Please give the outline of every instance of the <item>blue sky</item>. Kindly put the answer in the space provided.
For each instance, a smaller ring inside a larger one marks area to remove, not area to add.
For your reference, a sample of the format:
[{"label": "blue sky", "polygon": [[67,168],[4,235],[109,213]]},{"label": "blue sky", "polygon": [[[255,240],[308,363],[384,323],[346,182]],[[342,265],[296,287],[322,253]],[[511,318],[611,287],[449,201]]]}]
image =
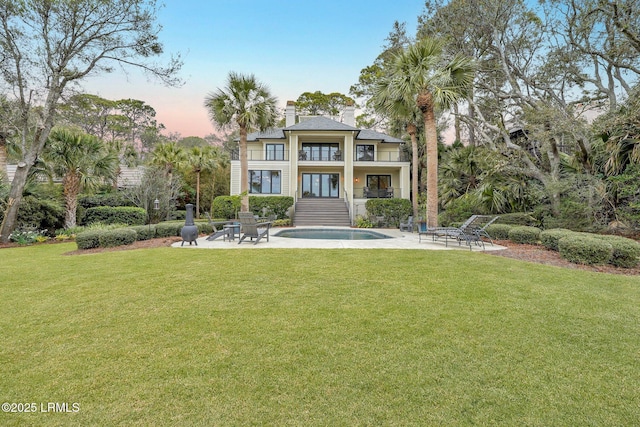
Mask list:
[{"label": "blue sky", "polygon": [[156,110],[158,121],[165,124],[168,132],[178,132],[183,136],[204,136],[217,130],[209,120],[203,104],[206,95],[225,84],[229,71],[254,74],[259,80],[268,85],[283,108],[287,100],[294,100],[305,91],[339,92],[347,94],[351,85],[356,83],[361,69],[371,64],[379,53],[395,21],[406,22],[409,35],[414,35],[418,17],[423,11],[424,0],[339,0],[306,1],[302,0],[165,0],[166,7],[161,10],[158,21],[163,27],[161,38],[167,52],[181,52],[185,64],[180,74],[187,84],[179,88],[166,88],[134,71],[91,78],[84,83],[84,91],[110,99],[133,98],[143,100]]}]

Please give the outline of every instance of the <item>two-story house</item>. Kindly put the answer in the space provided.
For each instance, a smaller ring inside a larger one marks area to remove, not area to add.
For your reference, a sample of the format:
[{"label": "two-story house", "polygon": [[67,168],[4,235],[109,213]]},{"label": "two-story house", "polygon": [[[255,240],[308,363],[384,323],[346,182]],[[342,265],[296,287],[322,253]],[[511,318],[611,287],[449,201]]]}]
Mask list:
[{"label": "two-story house", "polygon": [[[266,132],[255,132],[248,135],[247,148],[249,171],[249,195],[274,195],[293,196],[296,201],[296,212],[300,212],[305,202],[315,201],[312,210],[316,215],[315,219],[307,217],[306,225],[330,225],[323,215],[346,207],[345,213],[348,226],[357,215],[366,215],[365,203],[368,198],[410,198],[410,163],[402,147],[405,141],[368,129],[355,128],[355,108],[349,105],[344,112],[342,122],[319,116],[296,118],[295,103],[289,100],[285,112],[285,127],[272,129]],[[240,163],[237,156],[233,156],[231,163],[231,194],[240,194]]]}]

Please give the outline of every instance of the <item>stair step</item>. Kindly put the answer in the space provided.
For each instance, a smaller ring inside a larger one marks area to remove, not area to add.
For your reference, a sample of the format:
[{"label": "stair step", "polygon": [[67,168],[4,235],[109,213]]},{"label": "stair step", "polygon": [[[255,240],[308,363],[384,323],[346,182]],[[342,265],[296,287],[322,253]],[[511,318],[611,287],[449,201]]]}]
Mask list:
[{"label": "stair step", "polygon": [[351,226],[348,209],[343,199],[306,198],[308,199],[299,199],[296,203],[296,207],[293,226],[305,225],[310,226]]}]

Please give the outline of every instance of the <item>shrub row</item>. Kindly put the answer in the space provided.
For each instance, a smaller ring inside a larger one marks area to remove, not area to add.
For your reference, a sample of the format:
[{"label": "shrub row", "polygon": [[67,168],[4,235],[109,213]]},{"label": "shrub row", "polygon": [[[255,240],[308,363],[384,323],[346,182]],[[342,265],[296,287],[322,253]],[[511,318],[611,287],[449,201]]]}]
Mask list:
[{"label": "shrub row", "polygon": [[[110,247],[131,244],[136,241],[147,240],[154,238],[180,236],[181,229],[184,225],[184,221],[170,221],[152,225],[145,225],[112,229],[91,229],[80,232],[76,236],[76,241],[78,249],[89,249],[99,247]],[[198,221],[194,223],[198,228],[200,234],[210,234],[213,228],[206,222]]]},{"label": "shrub row", "polygon": [[527,244],[535,244],[539,241],[540,237],[541,230],[535,227],[529,226],[515,226],[510,229],[508,233],[508,239],[516,243]]},{"label": "shrub row", "polygon": [[562,258],[574,263],[587,264],[611,264],[618,267],[627,268],[634,268],[640,261],[640,243],[633,240],[619,236],[603,235],[577,232],[561,228],[540,231],[537,227],[523,226],[515,226],[494,223],[487,228],[488,234],[496,239],[507,239],[516,243],[535,244],[539,242],[548,249],[559,252]]},{"label": "shrub row", "polygon": [[122,223],[132,225],[143,225],[146,221],[146,212],[143,208],[133,207],[118,207],[100,206],[87,209],[84,218],[85,224],[90,224],[98,222],[105,224]]},{"label": "shrub row", "polygon": [[593,234],[577,232],[566,229],[551,229],[541,232],[540,239],[543,245],[549,249],[558,251],[563,258],[571,262],[583,264],[603,264],[608,263],[618,267],[627,268],[634,268],[640,262],[640,243],[624,237]]},{"label": "shrub row", "polygon": [[[255,215],[263,216],[263,208],[268,215],[276,215],[277,219],[287,218],[287,214],[289,210],[294,204],[294,198],[287,196],[249,196],[249,210]],[[240,211],[240,196],[219,196],[214,199],[212,209],[212,216],[216,218],[221,218],[230,219],[236,217],[236,213]]]}]

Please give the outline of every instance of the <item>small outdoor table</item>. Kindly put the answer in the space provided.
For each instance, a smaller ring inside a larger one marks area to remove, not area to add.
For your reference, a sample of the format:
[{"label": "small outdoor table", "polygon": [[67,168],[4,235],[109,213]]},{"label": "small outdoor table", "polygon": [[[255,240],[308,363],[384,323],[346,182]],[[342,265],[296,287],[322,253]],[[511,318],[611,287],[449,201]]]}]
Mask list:
[{"label": "small outdoor table", "polygon": [[224,241],[228,240],[231,241],[235,240],[236,235],[239,239],[240,237],[240,224],[238,223],[232,223],[224,225],[224,229],[226,232],[223,238]]}]

